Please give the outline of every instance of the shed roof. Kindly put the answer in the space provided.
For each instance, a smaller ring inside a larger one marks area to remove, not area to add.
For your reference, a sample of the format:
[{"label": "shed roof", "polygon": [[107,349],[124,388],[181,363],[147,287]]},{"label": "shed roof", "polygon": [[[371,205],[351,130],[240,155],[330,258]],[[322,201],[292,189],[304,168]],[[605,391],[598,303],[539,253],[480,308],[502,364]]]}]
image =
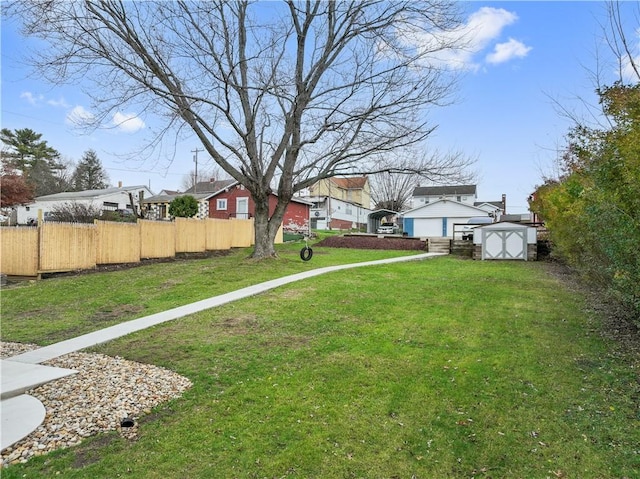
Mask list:
[{"label": "shed roof", "polygon": [[477,226],[476,228],[496,230],[510,230],[523,229],[532,228],[531,226],[527,225],[508,222],[497,222],[499,223],[494,223],[487,225]]}]

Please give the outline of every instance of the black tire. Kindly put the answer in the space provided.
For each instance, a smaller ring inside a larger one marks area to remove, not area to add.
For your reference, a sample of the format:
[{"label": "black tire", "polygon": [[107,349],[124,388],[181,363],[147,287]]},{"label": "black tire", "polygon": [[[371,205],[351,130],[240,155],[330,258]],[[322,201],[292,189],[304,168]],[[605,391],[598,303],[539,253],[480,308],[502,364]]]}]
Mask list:
[{"label": "black tire", "polygon": [[308,261],[312,258],[313,254],[313,250],[307,246],[306,246],[300,250],[300,258],[304,261]]}]

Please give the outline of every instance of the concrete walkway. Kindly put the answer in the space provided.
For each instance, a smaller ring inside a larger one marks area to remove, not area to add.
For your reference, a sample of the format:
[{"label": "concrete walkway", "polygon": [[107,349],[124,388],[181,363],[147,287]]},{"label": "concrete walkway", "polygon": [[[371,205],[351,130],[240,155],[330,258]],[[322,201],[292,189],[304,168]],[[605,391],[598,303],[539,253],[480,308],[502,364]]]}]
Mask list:
[{"label": "concrete walkway", "polygon": [[72,370],[38,365],[41,363],[69,353],[79,351],[159,324],[262,293],[283,285],[335,271],[361,267],[427,259],[443,255],[443,253],[424,253],[422,254],[365,262],[320,268],[268,281],[238,290],[116,325],[97,331],[14,356],[0,361],[0,365],[2,377],[0,395],[1,450],[3,450],[28,435],[40,425],[44,419],[44,406],[36,399],[23,393],[45,383],[76,373]]}]

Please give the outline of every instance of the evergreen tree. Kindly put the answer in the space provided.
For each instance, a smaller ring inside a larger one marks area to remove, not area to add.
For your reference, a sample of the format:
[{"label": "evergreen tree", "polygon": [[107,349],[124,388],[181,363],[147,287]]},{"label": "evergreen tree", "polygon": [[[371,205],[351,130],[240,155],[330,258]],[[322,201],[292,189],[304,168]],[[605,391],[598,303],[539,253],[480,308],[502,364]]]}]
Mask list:
[{"label": "evergreen tree", "polygon": [[0,139],[3,144],[1,155],[3,164],[21,172],[27,183],[33,187],[35,196],[39,196],[64,191],[66,185],[59,179],[64,175],[60,174],[64,167],[60,162],[60,153],[48,145],[46,141],[42,140],[42,135],[28,128],[11,131],[5,128],[0,131]]},{"label": "evergreen tree", "polygon": [[109,186],[109,178],[100,161],[95,151],[90,149],[86,151],[77,166],[73,175],[72,181],[73,187],[76,191],[99,189],[103,189]]}]

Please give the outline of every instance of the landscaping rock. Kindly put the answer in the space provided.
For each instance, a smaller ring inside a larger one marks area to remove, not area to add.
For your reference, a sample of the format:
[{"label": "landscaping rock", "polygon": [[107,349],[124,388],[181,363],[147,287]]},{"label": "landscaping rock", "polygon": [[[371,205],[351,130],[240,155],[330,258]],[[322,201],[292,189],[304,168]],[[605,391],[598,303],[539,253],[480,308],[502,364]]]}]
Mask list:
[{"label": "landscaping rock", "polygon": [[[150,413],[152,408],[171,399],[176,398],[192,386],[190,380],[164,368],[100,354],[72,353],[42,364],[77,370],[77,374],[54,381],[26,392],[41,401],[47,410],[44,422],[31,434],[17,443],[1,452],[2,466],[27,462],[31,457],[45,454],[57,449],[70,447],[79,444],[83,439],[104,431],[119,431],[122,437],[132,440],[136,438],[139,417]],[[34,345],[1,342],[1,358],[7,358],[39,347]],[[137,425],[129,428],[120,427],[123,418],[131,418]]]}]

